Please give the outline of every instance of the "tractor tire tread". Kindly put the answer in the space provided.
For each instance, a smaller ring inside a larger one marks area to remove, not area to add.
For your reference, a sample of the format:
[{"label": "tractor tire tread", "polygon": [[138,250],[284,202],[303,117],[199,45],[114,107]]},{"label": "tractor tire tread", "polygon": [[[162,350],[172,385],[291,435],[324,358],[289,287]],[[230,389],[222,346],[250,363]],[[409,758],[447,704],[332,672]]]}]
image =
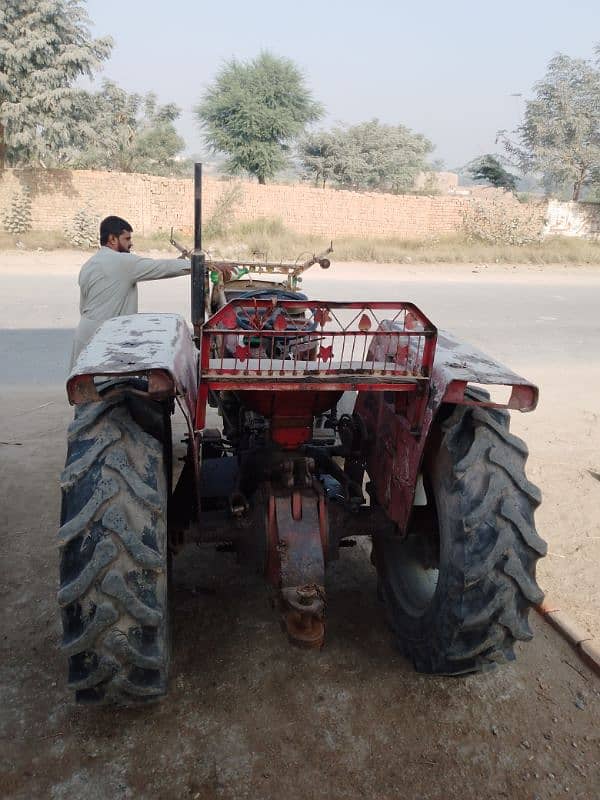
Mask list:
[{"label": "tractor tire tread", "polygon": [[[380,553],[376,560],[382,570],[380,577],[388,619],[396,636],[396,644],[421,672],[455,675],[489,670],[500,663],[514,659],[514,643],[533,638],[528,619],[530,607],[541,602],[543,594],[535,579],[536,560],[546,552],[546,545],[536,532],[533,515],[541,500],[540,491],[524,477],[528,450],[524,442],[509,431],[509,415],[505,410],[458,405],[441,424],[441,451],[447,451],[444,482],[451,508],[458,510],[452,522],[454,533],[446,551],[447,589],[433,595],[431,609],[419,624],[409,617],[393,587],[393,577],[386,578],[386,558],[392,557],[380,540]],[[472,398],[484,402],[488,395],[475,390]]]},{"label": "tractor tire tread", "polygon": [[166,523],[167,481],[164,469],[164,444],[144,431],[123,399],[119,402],[112,399],[80,407],[69,430],[67,462],[62,475],[62,506],[59,539],[61,558],[61,577],[58,601],[62,611],[64,635],[62,649],[69,658],[69,684],[79,700],[126,705],[163,694],[166,690],[169,657],[167,591],[167,538]]},{"label": "tractor tire tread", "polygon": [[[455,475],[454,492],[459,493],[465,514],[462,540],[454,555],[464,548],[465,572],[462,602],[455,615],[456,625],[452,642],[447,658],[463,671],[484,670],[503,660],[512,659],[514,641],[529,640],[532,635],[527,620],[530,605],[540,603],[544,595],[535,580],[535,562],[543,549],[543,542],[535,531],[533,512],[541,500],[540,491],[524,477],[528,449],[524,442],[508,430],[509,416],[507,412],[491,414],[489,409],[458,407],[452,420],[447,420],[445,438],[454,462]],[[518,500],[511,502],[512,518],[506,519],[507,496]],[[472,439],[461,459],[456,461],[465,449],[465,440],[470,434]],[[482,464],[489,479],[481,481]],[[482,553],[481,542],[487,543],[486,552]]]}]

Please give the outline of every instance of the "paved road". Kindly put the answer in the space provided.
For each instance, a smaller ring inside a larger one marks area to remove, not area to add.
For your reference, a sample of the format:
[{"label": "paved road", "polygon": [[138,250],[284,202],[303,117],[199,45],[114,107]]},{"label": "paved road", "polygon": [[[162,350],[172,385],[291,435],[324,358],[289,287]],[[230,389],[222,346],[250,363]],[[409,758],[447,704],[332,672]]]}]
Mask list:
[{"label": "paved road", "polygon": [[[313,297],[348,299],[404,299],[414,301],[438,327],[449,329],[511,365],[538,364],[568,366],[599,363],[600,323],[600,276],[569,283],[552,274],[547,280],[542,273],[530,272],[528,282],[511,279],[511,274],[490,275],[484,270],[465,273],[464,267],[457,277],[423,277],[406,267],[377,267],[352,265],[338,268],[338,272],[307,274],[304,288]],[[68,363],[73,329],[77,322],[78,295],[75,274],[43,276],[0,272],[0,359],[3,364],[4,385],[33,385],[60,384]],[[140,310],[173,311],[189,316],[189,279],[181,278],[140,286]],[[369,279],[370,268],[377,276]]]}]

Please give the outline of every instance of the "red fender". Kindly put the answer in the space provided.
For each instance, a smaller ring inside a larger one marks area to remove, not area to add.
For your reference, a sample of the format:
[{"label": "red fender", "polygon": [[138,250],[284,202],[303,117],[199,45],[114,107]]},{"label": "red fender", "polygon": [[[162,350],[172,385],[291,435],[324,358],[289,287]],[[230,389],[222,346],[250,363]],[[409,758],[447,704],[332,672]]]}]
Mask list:
[{"label": "red fender", "polygon": [[[474,405],[530,411],[537,407],[538,387],[476,348],[457,339],[450,333],[439,331],[427,401],[422,423],[417,431],[408,424],[410,399],[400,394],[359,391],[354,412],[360,415],[367,433],[367,466],[377,501],[383,508],[389,518],[404,532],[410,517],[418,475],[431,427],[442,404]],[[467,392],[470,383],[481,387],[499,385],[513,387],[507,403],[474,400]]]}]

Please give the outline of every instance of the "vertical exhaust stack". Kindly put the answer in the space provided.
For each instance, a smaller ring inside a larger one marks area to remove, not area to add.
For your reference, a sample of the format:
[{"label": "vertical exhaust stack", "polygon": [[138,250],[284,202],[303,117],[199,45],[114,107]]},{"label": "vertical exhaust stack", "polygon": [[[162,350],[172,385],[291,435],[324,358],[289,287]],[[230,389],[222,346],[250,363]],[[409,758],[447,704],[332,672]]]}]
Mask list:
[{"label": "vertical exhaust stack", "polygon": [[191,317],[195,335],[199,337],[201,328],[205,320],[205,301],[206,281],[205,256],[202,250],[202,163],[196,163],[194,167],[194,249],[191,259]]}]

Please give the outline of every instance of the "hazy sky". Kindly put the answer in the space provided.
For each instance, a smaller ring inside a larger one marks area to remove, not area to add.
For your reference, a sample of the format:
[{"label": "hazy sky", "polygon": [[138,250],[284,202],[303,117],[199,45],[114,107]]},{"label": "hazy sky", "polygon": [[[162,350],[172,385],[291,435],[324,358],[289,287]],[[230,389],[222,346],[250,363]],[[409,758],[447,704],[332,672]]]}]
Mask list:
[{"label": "hazy sky", "polygon": [[113,79],[130,92],[155,91],[162,102],[174,101],[184,110],[179,126],[189,152],[202,152],[202,140],[191,110],[221,64],[231,58],[249,59],[263,48],[292,59],[302,70],[315,98],[324,104],[327,114],[320,127],[339,121],[355,123],[378,117],[382,122],[405,125],[428,136],[435,146],[433,157],[444,160],[446,168],[454,168],[483,153],[499,151],[493,140],[499,128],[513,129],[521,118],[523,100],[530,95],[533,84],[543,76],[548,60],[557,52],[590,59],[595,43],[600,42],[600,2],[577,0],[505,0],[498,2],[459,0],[407,2],[316,0],[288,3],[283,0],[230,0],[226,2],[181,0],[151,3],[140,0],[89,0],[87,4],[95,35],[111,34],[115,41],[114,51],[102,74]]}]

